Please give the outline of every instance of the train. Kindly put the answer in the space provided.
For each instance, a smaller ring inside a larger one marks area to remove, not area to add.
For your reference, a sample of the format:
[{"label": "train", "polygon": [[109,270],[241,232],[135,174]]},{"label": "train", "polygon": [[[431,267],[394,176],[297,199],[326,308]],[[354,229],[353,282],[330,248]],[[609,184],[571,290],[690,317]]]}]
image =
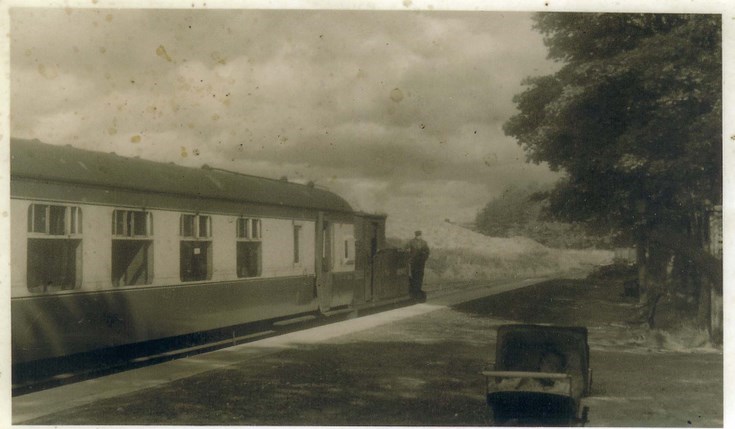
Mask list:
[{"label": "train", "polygon": [[386,215],[355,211],[343,198],[322,187],[254,176],[207,166],[195,168],[26,139],[10,138],[11,303],[12,365],[39,361],[265,321],[284,320],[312,315],[321,317],[409,300],[408,257],[404,250],[386,245]]}]

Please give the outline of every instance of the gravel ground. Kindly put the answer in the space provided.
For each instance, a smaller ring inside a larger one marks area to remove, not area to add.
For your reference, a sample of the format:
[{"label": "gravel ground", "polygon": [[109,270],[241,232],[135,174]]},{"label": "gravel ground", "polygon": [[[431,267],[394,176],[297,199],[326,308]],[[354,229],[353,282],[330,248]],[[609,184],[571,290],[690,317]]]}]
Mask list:
[{"label": "gravel ground", "polygon": [[494,358],[495,328],[502,323],[517,322],[588,326],[590,334],[591,362],[594,372],[593,395],[584,401],[590,408],[590,426],[634,426],[715,427],[723,425],[723,357],[720,350],[705,347],[671,350],[664,334],[628,327],[622,323],[633,311],[632,304],[621,300],[614,289],[577,280],[564,280],[545,283],[447,308],[316,344],[310,344],[172,382],[165,385],[71,409],[24,423],[28,424],[251,425],[358,425],[483,426],[491,424],[490,413],[484,401],[484,380],[479,373]]}]

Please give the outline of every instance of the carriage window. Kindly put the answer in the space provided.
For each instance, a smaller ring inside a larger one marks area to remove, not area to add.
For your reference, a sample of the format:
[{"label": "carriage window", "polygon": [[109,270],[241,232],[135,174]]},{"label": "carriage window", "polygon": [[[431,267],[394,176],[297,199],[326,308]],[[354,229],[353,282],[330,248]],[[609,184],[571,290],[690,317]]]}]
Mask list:
[{"label": "carriage window", "polygon": [[241,218],[240,217],[237,221],[237,237],[240,238],[248,238],[249,236],[249,219]]},{"label": "carriage window", "polygon": [[196,237],[195,230],[195,225],[196,215],[182,215],[180,223],[180,235],[183,237]]},{"label": "carriage window", "polygon": [[152,218],[151,213],[144,211],[118,210],[114,210],[112,223],[113,231],[113,235],[117,237],[146,237],[153,235]]},{"label": "carriage window", "polygon": [[241,241],[237,243],[237,273],[239,278],[252,277],[258,277],[261,273],[261,242],[253,242]]},{"label": "carriage window", "polygon": [[33,204],[29,206],[28,223],[28,232],[40,232],[45,233],[47,230],[46,224],[46,220],[48,213],[48,205]]},{"label": "carriage window", "polygon": [[180,275],[182,281],[198,281],[211,279],[212,269],[212,245],[211,241],[181,241],[180,246]]},{"label": "carriage window", "polygon": [[354,264],[355,256],[355,241],[353,237],[349,237],[344,240],[344,251],[343,258],[344,264],[349,265]]},{"label": "carriage window", "polygon": [[36,204],[30,204],[28,214],[28,229],[29,233],[27,255],[27,283],[29,291],[36,293],[73,289],[81,285],[81,247],[82,217],[80,208],[60,205]]},{"label": "carriage window", "polygon": [[262,237],[261,230],[261,223],[260,219],[242,218],[237,219],[237,238],[242,239],[259,239]]},{"label": "carriage window", "polygon": [[334,243],[332,237],[332,231],[333,229],[329,223],[330,222],[324,221],[322,227],[323,232],[322,237],[322,271],[329,272],[333,267],[333,251],[336,249],[333,249]]},{"label": "carriage window", "polygon": [[302,225],[293,225],[294,243],[294,262],[295,264],[300,262],[300,240]]},{"label": "carriage window", "polygon": [[212,236],[211,231],[211,217],[204,215],[195,215],[186,214],[181,215],[180,226],[180,236],[188,238],[209,238]]},{"label": "carriage window", "polygon": [[71,207],[69,213],[70,211],[70,233],[73,234],[81,233],[81,209],[75,207]]},{"label": "carriage window", "polygon": [[151,284],[152,280],[153,258],[153,242],[152,237],[153,231],[152,214],[146,211],[114,210],[112,218],[112,227],[113,231],[112,250],[111,279],[114,286],[137,285]]},{"label": "carriage window", "polygon": [[198,237],[202,238],[211,237],[211,218],[208,216],[198,216]]},{"label": "carriage window", "polygon": [[82,233],[82,222],[81,210],[79,207],[39,204],[32,204],[29,206],[28,219],[28,232],[46,235],[73,235]]},{"label": "carriage window", "polygon": [[211,279],[212,273],[212,241],[211,216],[201,215],[182,214],[180,222],[180,234],[182,238],[180,245],[180,276],[182,281],[198,281]]},{"label": "carriage window", "polygon": [[253,239],[257,239],[261,238],[261,234],[260,221],[259,219],[252,219],[251,222],[251,237],[249,237]]},{"label": "carriage window", "polygon": [[237,223],[236,235],[237,237],[236,251],[237,267],[237,274],[239,278],[253,277],[257,277],[261,275],[262,260],[261,227],[261,223],[260,219],[244,218],[238,218]]}]

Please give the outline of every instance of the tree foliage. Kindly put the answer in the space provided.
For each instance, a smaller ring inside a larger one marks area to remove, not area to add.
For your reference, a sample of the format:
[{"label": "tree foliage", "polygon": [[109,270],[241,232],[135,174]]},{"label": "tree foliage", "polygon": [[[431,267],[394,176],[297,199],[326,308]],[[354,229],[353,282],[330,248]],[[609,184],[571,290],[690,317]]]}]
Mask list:
[{"label": "tree foliage", "polygon": [[527,224],[538,220],[543,209],[544,201],[536,196],[542,192],[538,186],[531,186],[524,188],[512,186],[505,189],[501,195],[487,203],[483,209],[478,212],[475,222],[479,230],[488,235],[499,237],[506,237],[512,234],[514,227]]},{"label": "tree foliage", "polygon": [[609,237],[605,236],[601,237],[588,234],[584,225],[558,222],[549,218],[547,214],[548,208],[549,186],[530,185],[526,187],[511,186],[505,189],[502,194],[488,202],[478,213],[475,219],[475,225],[478,231],[484,234],[495,237],[507,237],[520,236],[527,237],[547,246],[555,248],[573,248],[610,247]]},{"label": "tree foliage", "polygon": [[551,58],[564,64],[554,75],[527,78],[525,91],[514,98],[519,112],[504,125],[505,134],[516,137],[533,163],[546,162],[553,169],[567,172],[566,180],[557,187],[551,198],[551,212],[563,220],[588,222],[603,228],[626,232],[638,223],[680,224],[689,213],[703,204],[721,199],[721,50],[720,17],[710,15],[579,14],[542,13],[535,16],[535,28],[542,32]]},{"label": "tree foliage", "polygon": [[524,82],[526,89],[513,99],[519,112],[504,124],[506,134],[515,137],[525,151],[530,162],[547,163],[553,170],[566,172],[565,179],[551,192],[549,211],[560,220],[585,223],[607,232],[614,232],[638,245],[641,282],[648,288],[672,283],[666,272],[672,261],[678,270],[701,285],[702,278],[717,279],[717,262],[702,253],[706,222],[702,215],[706,208],[722,201],[722,88],[721,19],[716,15],[540,13],[535,16],[535,28],[543,34],[550,58],[560,63],[560,68],[555,74],[527,78]]}]

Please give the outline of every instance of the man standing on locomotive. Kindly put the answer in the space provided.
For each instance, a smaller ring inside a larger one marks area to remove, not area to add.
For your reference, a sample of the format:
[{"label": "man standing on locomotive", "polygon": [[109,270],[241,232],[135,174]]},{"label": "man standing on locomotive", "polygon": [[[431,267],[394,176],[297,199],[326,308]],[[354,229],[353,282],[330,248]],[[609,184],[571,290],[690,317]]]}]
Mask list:
[{"label": "man standing on locomotive", "polygon": [[410,292],[412,297],[421,300],[425,300],[426,296],[422,289],[425,263],[429,256],[430,252],[428,245],[421,237],[422,233],[421,231],[415,231],[415,237],[409,241],[407,248],[409,252],[410,282]]}]

